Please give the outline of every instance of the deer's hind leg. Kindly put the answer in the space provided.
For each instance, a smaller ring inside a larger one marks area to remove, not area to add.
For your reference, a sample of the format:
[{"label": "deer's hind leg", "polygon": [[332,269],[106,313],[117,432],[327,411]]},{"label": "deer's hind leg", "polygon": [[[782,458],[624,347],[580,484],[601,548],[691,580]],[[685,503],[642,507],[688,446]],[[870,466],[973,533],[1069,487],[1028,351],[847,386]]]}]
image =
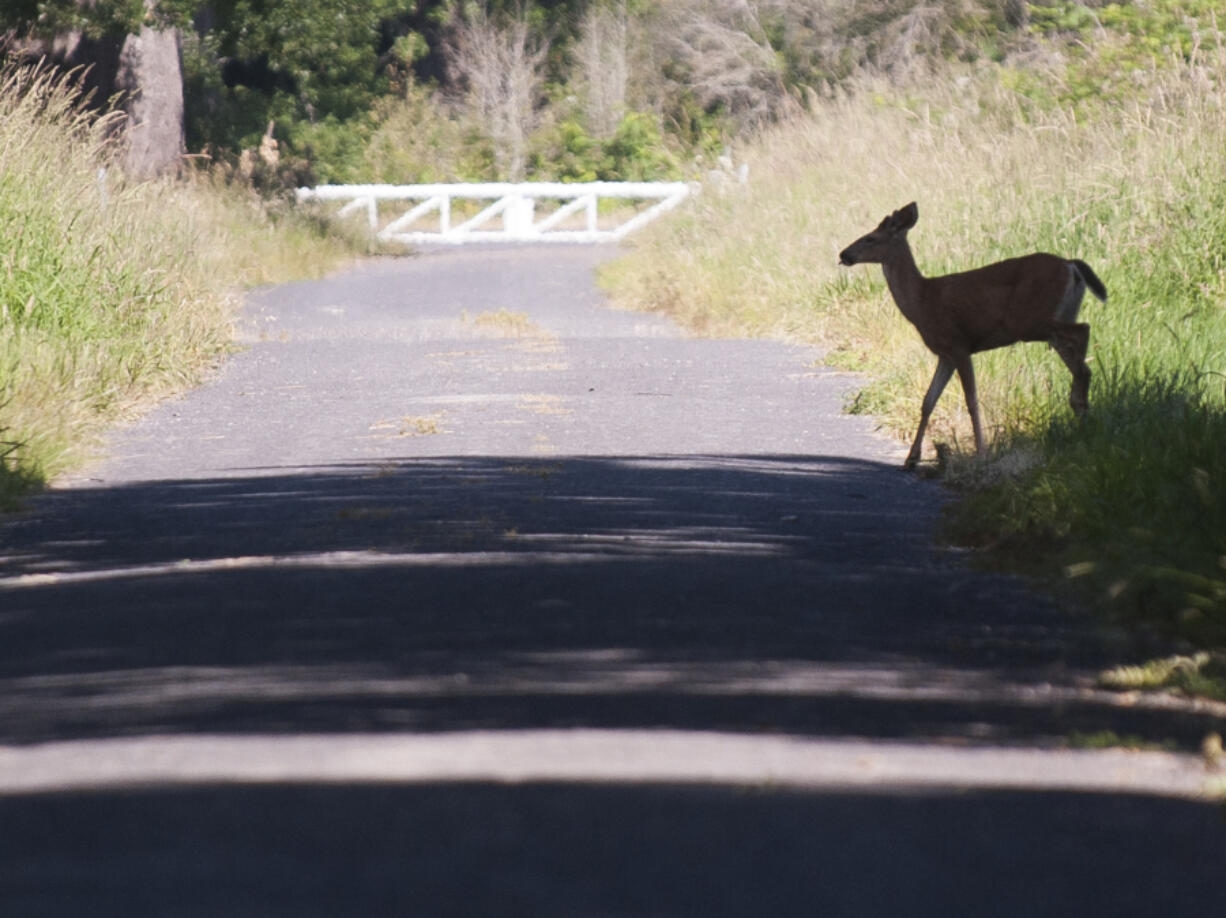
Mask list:
[{"label": "deer's hind leg", "polygon": [[1084,323],[1057,323],[1048,342],[1061,358],[1073,376],[1073,380],[1070,390],[1069,403],[1075,415],[1082,416],[1088,408],[1088,391],[1091,378],[1091,372],[1086,361],[1086,354],[1088,349],[1090,326]]},{"label": "deer's hind leg", "polygon": [[986,453],[977,393],[977,389],[973,365],[971,358],[969,354],[957,361],[955,365],[962,385],[967,408],[971,418],[977,455],[982,458]]}]

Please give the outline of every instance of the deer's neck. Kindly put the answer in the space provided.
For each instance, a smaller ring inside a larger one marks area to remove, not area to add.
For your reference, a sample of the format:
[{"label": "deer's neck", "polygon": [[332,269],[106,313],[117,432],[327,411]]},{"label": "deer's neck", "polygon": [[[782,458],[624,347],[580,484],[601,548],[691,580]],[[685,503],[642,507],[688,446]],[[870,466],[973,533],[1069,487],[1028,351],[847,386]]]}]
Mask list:
[{"label": "deer's neck", "polygon": [[882,263],[883,272],[890,291],[901,312],[914,323],[921,309],[922,287],[925,279],[920,273],[908,244],[904,241],[889,260]]}]

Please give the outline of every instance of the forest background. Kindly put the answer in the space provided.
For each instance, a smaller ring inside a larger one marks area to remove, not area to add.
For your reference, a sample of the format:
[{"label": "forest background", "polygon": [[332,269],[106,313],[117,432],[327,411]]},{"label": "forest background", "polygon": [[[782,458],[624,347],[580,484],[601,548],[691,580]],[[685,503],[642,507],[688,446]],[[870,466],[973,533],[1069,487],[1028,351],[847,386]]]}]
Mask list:
[{"label": "forest background", "polygon": [[[921,218],[911,237],[921,269],[934,275],[1041,248],[1088,260],[1109,286],[1108,304],[1087,303],[1094,377],[1089,420],[1077,425],[1067,411],[1067,372],[1039,345],[1011,348],[976,359],[992,452],[986,464],[967,455],[967,416],[953,390],[941,401],[931,434],[941,448],[929,469],[957,489],[945,535],[993,564],[1023,569],[1188,653],[1123,680],[1170,683],[1226,697],[1226,308],[1226,48],[1216,0],[657,0],[462,1],[456,0],[5,0],[0,15],[8,61],[0,78],[0,466],[0,506],[79,461],[104,426],[196,381],[228,349],[238,287],[326,270],[367,245],[322,213],[294,208],[290,189],[322,182],[678,178],[702,182],[705,192],[647,230],[601,278],[617,305],[660,310],[702,334],[767,335],[819,345],[828,362],[866,374],[853,405],[902,438],[911,432],[933,361],[891,302],[878,271],[840,269],[834,254],[893,209],[918,198]],[[138,183],[123,175],[124,140],[147,114],[132,107],[140,95],[173,109],[162,178]],[[171,40],[177,77],[145,69],[137,39]],[[65,70],[35,69],[43,57]],[[745,165],[747,184],[728,178]]]},{"label": "forest background", "polygon": [[[181,47],[183,153],[237,167],[242,154],[277,140],[277,163],[249,158],[245,167],[261,188],[335,182],[530,179],[567,180],[677,178],[699,161],[712,161],[728,143],[781,117],[867,68],[899,78],[935,60],[1002,60],[1032,47],[1036,36],[1061,30],[1074,34],[1098,19],[1084,7],[1063,2],[1035,5],[1018,0],[563,0],[297,0],[287,3],[268,0],[6,0],[0,18],[11,51],[87,68],[82,83],[101,107],[127,86],[115,77],[125,39],[146,28],[173,33]],[[1194,12],[1207,2],[1180,2],[1175,12]]]}]

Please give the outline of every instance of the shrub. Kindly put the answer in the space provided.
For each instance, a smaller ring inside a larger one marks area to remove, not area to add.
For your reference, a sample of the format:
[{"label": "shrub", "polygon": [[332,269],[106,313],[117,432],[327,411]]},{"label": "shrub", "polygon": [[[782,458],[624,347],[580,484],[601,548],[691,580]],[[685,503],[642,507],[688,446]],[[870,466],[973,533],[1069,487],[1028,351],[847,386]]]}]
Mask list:
[{"label": "shrub", "polygon": [[0,503],[58,473],[85,455],[102,427],[149,401],[192,382],[229,344],[236,284],[274,279],[336,263],[342,248],[291,216],[276,219],[264,202],[209,179],[128,184],[112,163],[107,121],[84,112],[65,78],[25,69],[0,72],[0,233],[7,242],[0,252]]}]

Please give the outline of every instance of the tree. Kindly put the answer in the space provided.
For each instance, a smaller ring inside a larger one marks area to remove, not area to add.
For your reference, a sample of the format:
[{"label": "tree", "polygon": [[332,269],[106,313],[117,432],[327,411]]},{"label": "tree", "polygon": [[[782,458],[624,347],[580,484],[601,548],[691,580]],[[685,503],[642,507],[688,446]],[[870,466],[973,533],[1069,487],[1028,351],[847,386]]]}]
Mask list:
[{"label": "tree", "polygon": [[659,69],[682,89],[692,94],[704,108],[723,112],[742,128],[755,127],[777,116],[788,101],[783,75],[782,58],[764,25],[763,12],[771,5],[769,0],[673,0],[660,8],[658,27],[654,32],[662,61]]},{"label": "tree", "polygon": [[525,174],[527,138],[536,125],[545,64],[549,48],[548,42],[534,34],[522,10],[500,21],[492,20],[484,7],[457,23],[447,46],[449,73],[463,88],[470,112],[493,142],[498,172],[511,181],[521,180]]},{"label": "tree", "polygon": [[179,31],[175,28],[158,23],[151,15],[155,0],[146,0],[147,19],[137,32],[126,36],[120,51],[115,87],[122,93],[122,104],[126,114],[124,170],[133,178],[144,179],[175,171],[179,166],[184,149],[184,103]]},{"label": "tree", "polygon": [[288,181],[347,180],[371,129],[367,116],[375,100],[388,89],[387,69],[380,57],[395,41],[383,28],[403,2],[396,0],[217,0],[198,5],[185,38],[185,93],[187,100],[187,142],[190,149],[233,154],[258,147],[272,123],[276,138],[289,155],[282,161]]},{"label": "tree", "polygon": [[39,0],[12,0],[0,17],[0,26],[7,26],[31,56],[46,56],[65,66],[83,68],[82,84],[99,108],[116,104],[127,116],[123,129],[125,143],[123,165],[129,175],[142,179],[177,170],[183,150],[183,95],[178,33],[175,23],[183,0]]},{"label": "tree", "polygon": [[620,0],[616,4],[595,3],[590,6],[583,20],[574,52],[579,71],[577,80],[586,102],[585,113],[589,129],[595,137],[604,140],[612,137],[626,112],[626,100],[629,75],[628,44],[628,14],[625,0]]},{"label": "tree", "polygon": [[[149,139],[148,130],[174,116],[179,85],[186,102],[186,143],[194,150],[208,148],[233,152],[257,146],[272,121],[281,140],[301,158],[311,159],[318,148],[324,160],[343,160],[348,149],[362,143],[362,118],[387,85],[380,53],[395,40],[383,27],[406,3],[402,0],[176,0],[4,0],[0,7],[0,33],[9,28],[15,42],[34,58],[49,54],[66,66],[89,66],[81,82],[100,106],[123,90],[133,142],[129,149],[149,154],[156,145],[172,151],[169,160],[177,163],[184,142],[182,133],[172,141]],[[183,76],[171,69],[182,57]]]}]

